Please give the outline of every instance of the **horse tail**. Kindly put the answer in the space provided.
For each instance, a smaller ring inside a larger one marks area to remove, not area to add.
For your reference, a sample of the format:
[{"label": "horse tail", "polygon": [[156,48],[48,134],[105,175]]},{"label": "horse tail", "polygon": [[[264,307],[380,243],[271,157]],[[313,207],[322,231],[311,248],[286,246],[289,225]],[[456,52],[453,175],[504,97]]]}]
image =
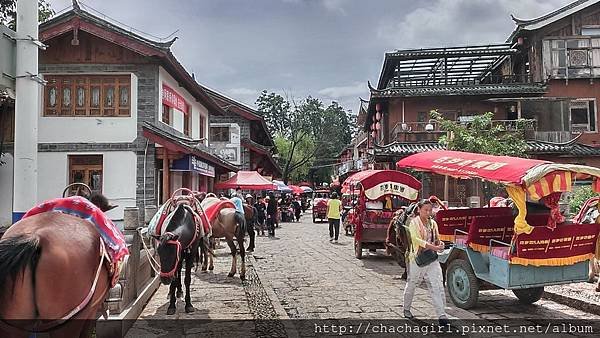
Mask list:
[{"label": "horse tail", "polygon": [[240,238],[243,238],[246,232],[246,222],[244,214],[243,214],[239,212],[235,212],[235,215],[234,215],[236,223],[238,224],[238,226],[236,230],[236,236]]},{"label": "horse tail", "polygon": [[[38,262],[41,255],[41,249],[39,237],[35,235],[20,235],[7,238],[0,241],[0,271],[3,271],[0,275],[0,299],[3,299],[5,294],[14,293],[15,281],[18,274],[24,275],[26,267],[29,266],[32,272],[32,286],[35,287],[35,273]],[[11,290],[7,290],[6,286],[9,280],[13,281]]]}]

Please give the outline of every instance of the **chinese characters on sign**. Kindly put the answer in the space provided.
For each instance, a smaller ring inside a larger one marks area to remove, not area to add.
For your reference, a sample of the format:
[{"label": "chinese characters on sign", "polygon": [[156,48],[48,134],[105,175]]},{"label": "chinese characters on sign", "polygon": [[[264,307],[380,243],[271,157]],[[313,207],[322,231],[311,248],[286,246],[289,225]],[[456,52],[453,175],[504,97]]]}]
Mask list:
[{"label": "chinese characters on sign", "polygon": [[206,176],[213,177],[215,176],[215,168],[204,162],[199,160],[195,156],[191,156],[191,170],[197,172]]},{"label": "chinese characters on sign", "polygon": [[173,90],[173,89],[164,84],[163,83],[162,98],[163,104],[164,104],[180,111],[187,115],[188,112],[188,106],[184,98]]},{"label": "chinese characters on sign", "polygon": [[491,171],[497,170],[507,165],[509,163],[501,162],[479,161],[471,160],[467,160],[459,158],[445,157],[441,157],[433,161],[434,163],[445,164],[452,164],[459,167],[464,167],[476,169],[490,170]]}]

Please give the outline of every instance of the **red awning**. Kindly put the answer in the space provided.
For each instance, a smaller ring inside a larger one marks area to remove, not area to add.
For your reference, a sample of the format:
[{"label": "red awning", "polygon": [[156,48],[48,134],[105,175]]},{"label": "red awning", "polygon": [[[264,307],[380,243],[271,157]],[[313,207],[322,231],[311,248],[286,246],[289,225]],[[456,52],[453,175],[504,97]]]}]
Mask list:
[{"label": "red awning", "polygon": [[383,182],[390,181],[403,184],[417,190],[421,190],[421,184],[417,179],[410,175],[396,170],[364,170],[356,173],[346,179],[343,184],[344,186],[349,188],[351,184],[361,183],[364,189],[369,189]]},{"label": "red awning", "polygon": [[301,188],[299,186],[293,185],[288,185],[290,184],[286,185],[291,189],[292,189],[293,194],[303,194],[305,191]]},{"label": "red awning", "polygon": [[397,162],[398,168],[407,168],[460,178],[479,178],[499,183],[522,185],[523,178],[528,171],[533,168],[543,164],[550,164],[551,162],[539,160],[526,159],[506,156],[497,156],[473,153],[453,151],[430,151],[409,156]]},{"label": "red awning", "polygon": [[224,189],[235,189],[239,187],[244,190],[274,190],[274,183],[268,180],[255,171],[238,171],[236,175],[224,182],[216,183],[215,189],[223,190]]}]

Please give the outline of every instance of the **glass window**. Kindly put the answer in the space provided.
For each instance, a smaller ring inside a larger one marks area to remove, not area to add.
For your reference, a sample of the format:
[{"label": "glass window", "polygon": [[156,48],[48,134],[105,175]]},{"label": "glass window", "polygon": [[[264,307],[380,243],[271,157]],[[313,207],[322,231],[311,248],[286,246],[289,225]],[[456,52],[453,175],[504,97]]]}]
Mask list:
[{"label": "glass window", "polygon": [[[69,183],[83,183],[89,186],[93,192],[102,192],[103,172],[103,155],[68,155],[69,169]],[[73,194],[76,191],[72,191]]]},{"label": "glass window", "polygon": [[572,131],[576,132],[579,131],[595,131],[596,127],[595,108],[595,100],[578,100],[570,102],[570,116]]},{"label": "glass window", "polygon": [[229,127],[210,127],[210,141],[213,142],[229,142],[230,138]]}]

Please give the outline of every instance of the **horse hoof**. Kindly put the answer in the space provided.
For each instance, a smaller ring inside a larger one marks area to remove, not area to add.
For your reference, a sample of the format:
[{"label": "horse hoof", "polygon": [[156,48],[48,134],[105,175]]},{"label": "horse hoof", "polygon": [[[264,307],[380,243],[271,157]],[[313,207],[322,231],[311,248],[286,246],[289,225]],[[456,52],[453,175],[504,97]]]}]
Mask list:
[{"label": "horse hoof", "polygon": [[174,315],[176,311],[176,308],[172,307],[174,308],[169,307],[167,311],[167,315]]},{"label": "horse hoof", "polygon": [[186,313],[193,313],[195,310],[195,308],[191,305],[186,305],[185,310]]},{"label": "horse hoof", "polygon": [[183,297],[183,293],[182,291],[178,291],[176,294],[177,299],[178,298],[182,298]]},{"label": "horse hoof", "polygon": [[208,268],[208,270],[213,271],[214,269],[214,267],[212,266]]},{"label": "horse hoof", "polygon": [[230,273],[229,272],[228,277],[234,277],[235,273]]},{"label": "horse hoof", "polygon": [[241,281],[245,281],[246,280],[245,276],[241,275],[240,277]]}]

